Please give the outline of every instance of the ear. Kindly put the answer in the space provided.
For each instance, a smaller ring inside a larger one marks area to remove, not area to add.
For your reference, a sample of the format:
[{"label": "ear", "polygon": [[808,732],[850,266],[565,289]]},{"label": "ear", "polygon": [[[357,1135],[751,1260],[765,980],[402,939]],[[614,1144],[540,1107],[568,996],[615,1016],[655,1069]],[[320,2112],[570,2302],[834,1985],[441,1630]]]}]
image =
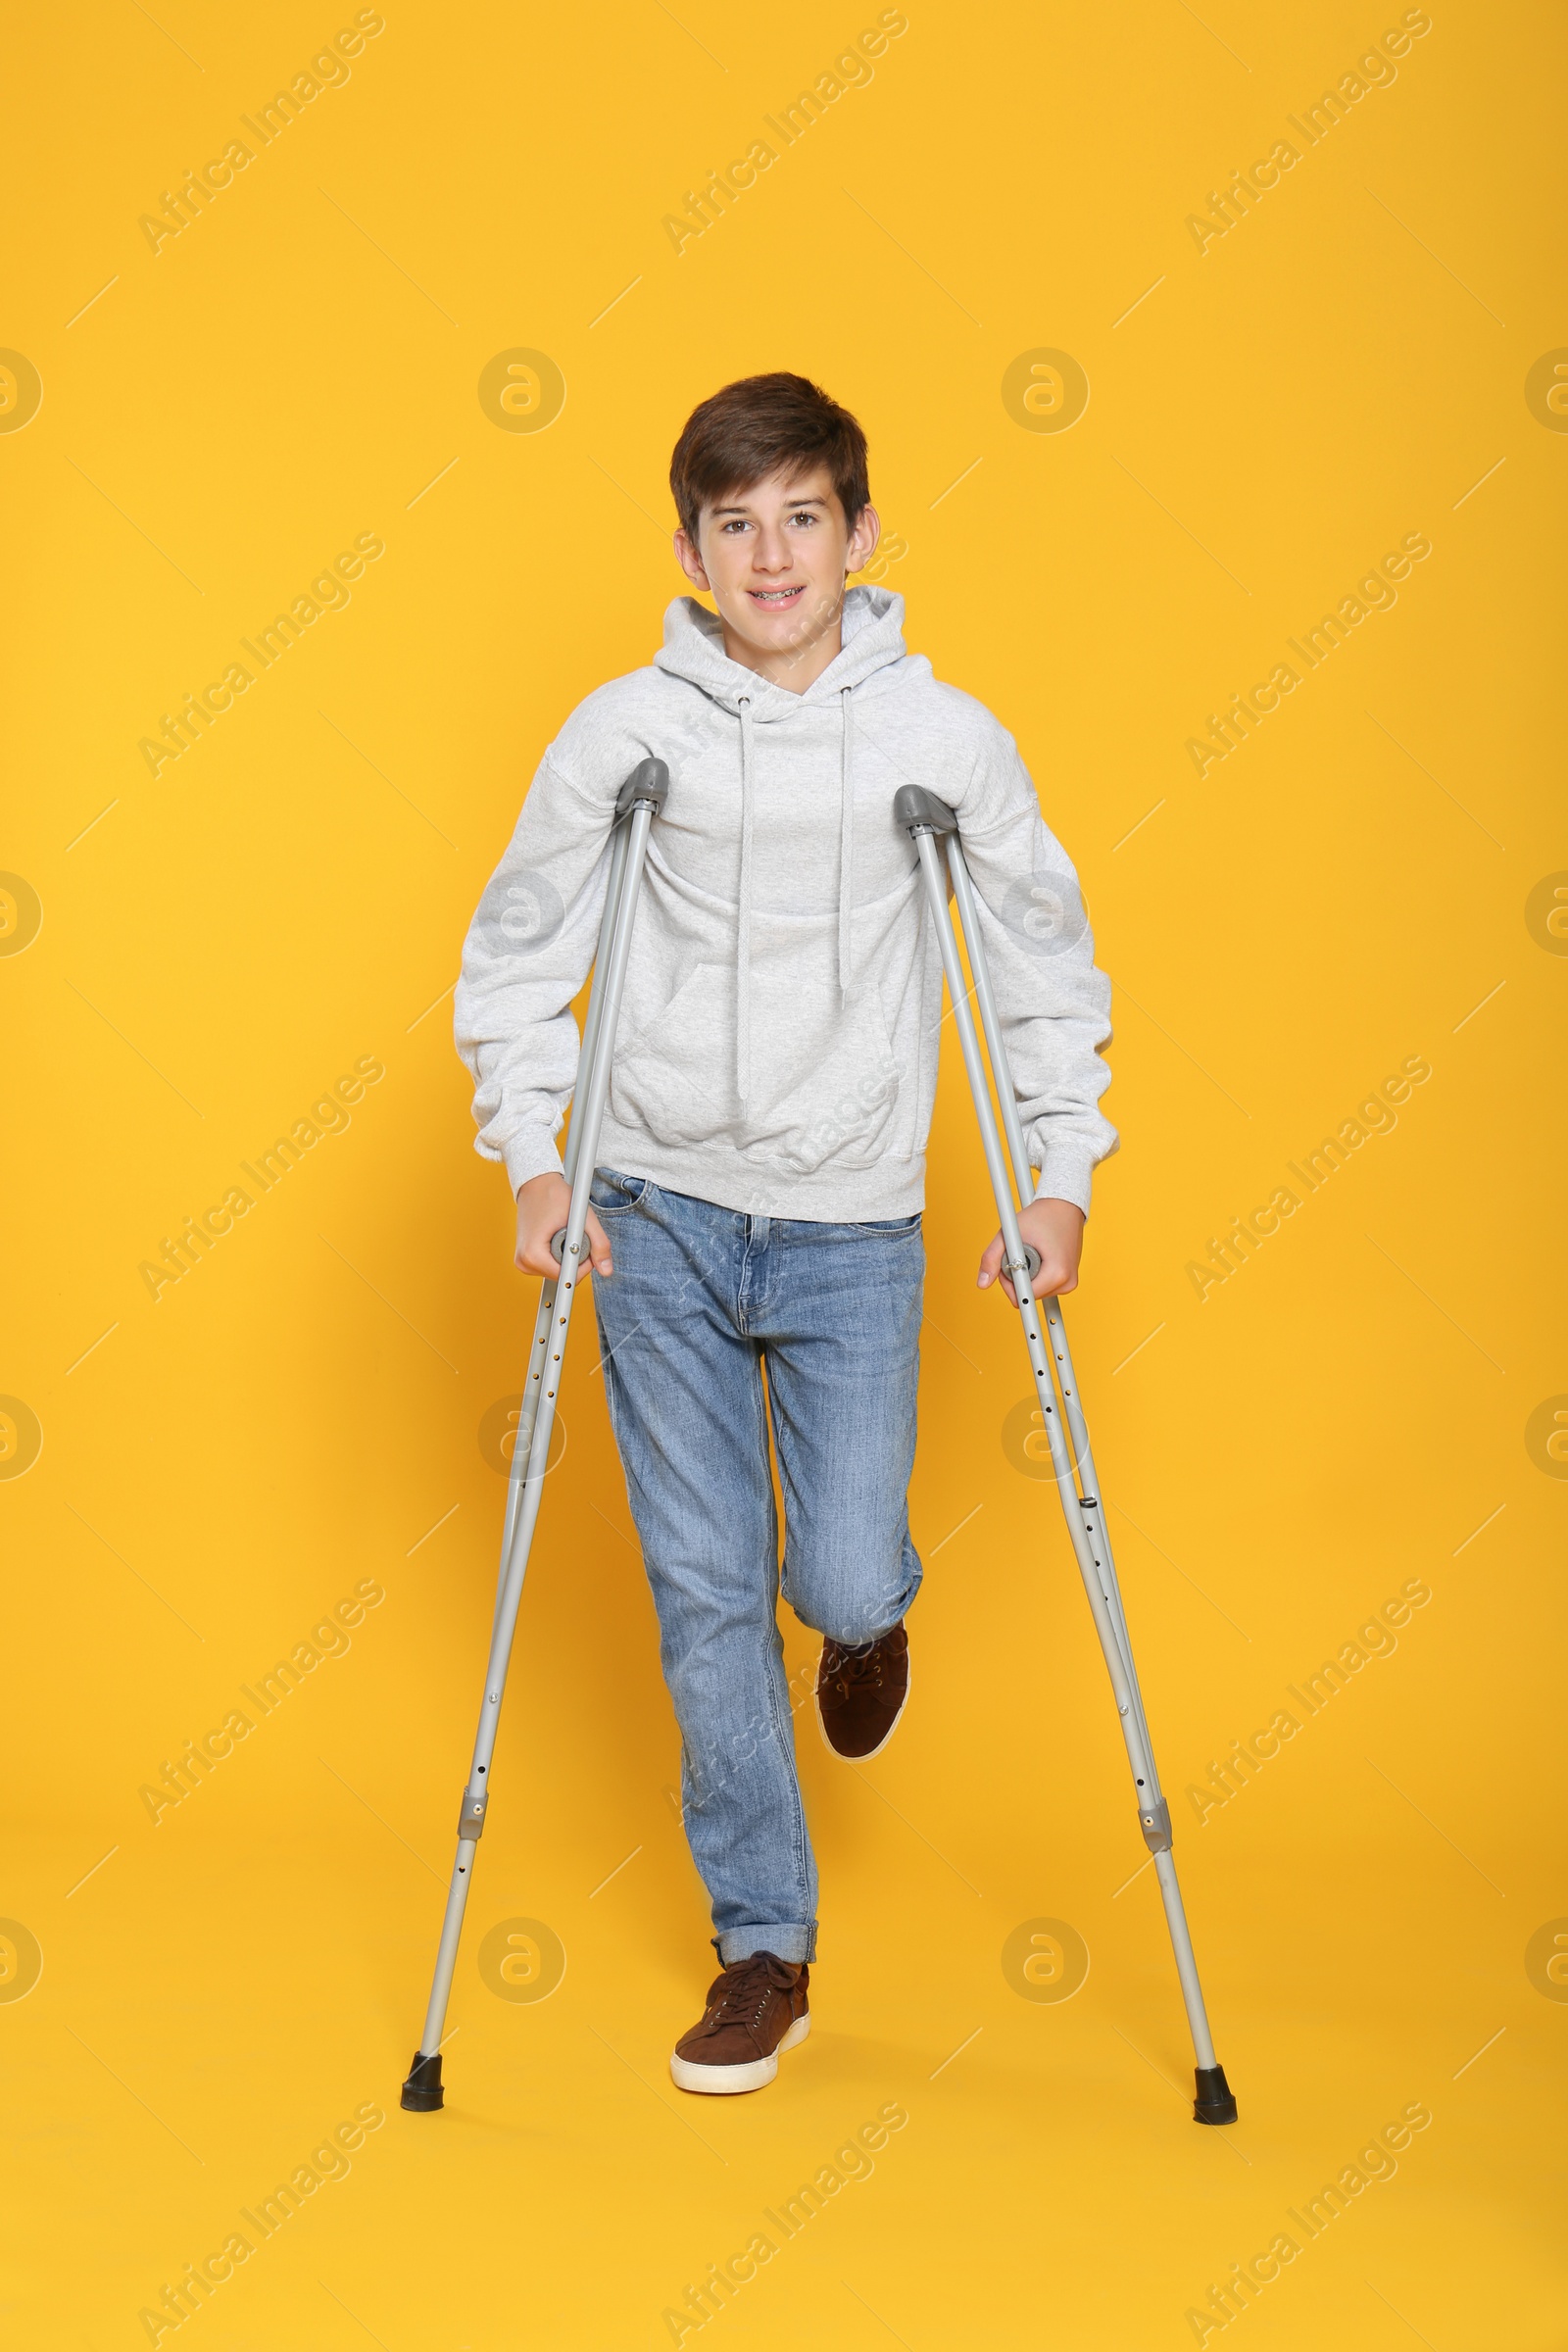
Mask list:
[{"label": "ear", "polygon": [[868,505],[862,511],[849,536],[847,545],[846,565],[847,576],[862,568],[870,562],[881,535],[880,519],[875,510]]},{"label": "ear", "polygon": [[689,581],[700,590],[712,594],[711,586],[697,549],[683,525],[674,532],[672,544],[676,558]]}]

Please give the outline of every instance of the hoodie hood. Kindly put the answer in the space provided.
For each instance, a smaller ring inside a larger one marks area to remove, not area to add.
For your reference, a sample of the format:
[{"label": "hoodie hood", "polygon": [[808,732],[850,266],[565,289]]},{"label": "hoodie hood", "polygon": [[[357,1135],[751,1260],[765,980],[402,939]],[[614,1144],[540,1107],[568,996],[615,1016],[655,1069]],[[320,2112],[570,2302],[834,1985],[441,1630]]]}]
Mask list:
[{"label": "hoodie hood", "polygon": [[665,611],[662,644],[654,665],[695,686],[737,717],[742,700],[750,703],[754,719],[760,723],[785,718],[807,706],[828,704],[906,654],[903,634],[904,601],[901,595],[878,588],[858,586],[847,590],[842,616],[842,650],[827,669],[801,694],[782,687],[733,660],[725,653],[719,619],[692,597],[676,598]]},{"label": "hoodie hood", "polygon": [[697,688],[738,721],[741,779],[740,874],[735,966],[736,1004],[735,1076],[739,1100],[746,1104],[751,1091],[751,939],[755,793],[752,732],[755,725],[783,724],[807,710],[839,707],[841,733],[840,781],[840,846],[837,921],[839,1001],[846,1002],[854,976],[854,732],[851,700],[855,690],[879,671],[905,659],[903,596],[879,588],[854,587],[846,592],[841,622],[842,649],[825,670],[801,694],[780,686],[726,655],[719,619],[691,597],[677,599],[666,609],[663,641],[654,665]]}]

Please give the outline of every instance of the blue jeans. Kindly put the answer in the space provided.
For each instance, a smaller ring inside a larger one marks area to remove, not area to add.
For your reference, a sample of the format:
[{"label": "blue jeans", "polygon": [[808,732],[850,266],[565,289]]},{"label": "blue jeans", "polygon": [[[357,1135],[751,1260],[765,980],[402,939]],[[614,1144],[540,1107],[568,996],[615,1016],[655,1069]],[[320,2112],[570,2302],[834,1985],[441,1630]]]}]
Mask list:
[{"label": "blue jeans", "polygon": [[681,1733],[684,1822],[694,1860],[710,1894],[717,1954],[724,1965],[763,1948],[795,1963],[815,1958],[817,1877],[795,1767],[792,1716],[776,1612],[780,1585],[777,1518],[768,1452],[771,1432],[785,1510],[782,1592],[802,1622],[840,1643],[864,1644],[896,1627],[915,1596],[922,1571],[908,1533],[906,1492],[913,1459],[924,1254],[919,1216],[878,1224],[835,1224],[750,1216],[601,1168],[591,1198],[612,1247],[613,1277],[593,1283],[611,1416],[661,1627],[662,1668]]}]

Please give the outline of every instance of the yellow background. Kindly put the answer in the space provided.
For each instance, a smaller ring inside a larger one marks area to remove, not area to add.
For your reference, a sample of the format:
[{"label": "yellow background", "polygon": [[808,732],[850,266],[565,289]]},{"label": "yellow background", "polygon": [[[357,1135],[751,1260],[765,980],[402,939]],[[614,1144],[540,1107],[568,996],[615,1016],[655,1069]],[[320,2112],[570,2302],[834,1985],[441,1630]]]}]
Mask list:
[{"label": "yellow background", "polygon": [[[1159,2346],[1408,2103],[1434,2121],[1236,2323],[1256,2347],[1560,2345],[1566,2327],[1548,2085],[1568,2013],[1525,1947],[1567,1912],[1554,1615],[1567,1490],[1532,1457],[1525,1427],[1562,1390],[1560,1133],[1548,1119],[1567,969],[1526,903],[1568,862],[1555,766],[1564,437],[1530,410],[1526,371],[1567,332],[1559,222],[1563,31],[1547,8],[1437,3],[1392,85],[1373,90],[1225,237],[1200,252],[1185,224],[1400,12],[910,4],[908,28],[774,168],[677,258],[662,219],[877,14],[825,1],[525,12],[387,0],[385,30],[179,237],[154,255],[139,220],[351,16],[287,3],[241,21],[205,0],[36,14],[13,37],[7,176],[20,231],[1,340],[44,385],[25,429],[0,439],[11,531],[12,800],[0,862],[37,893],[43,927],[3,968],[13,1123],[3,1388],[37,1416],[42,1453],[0,1496],[11,1562],[9,1877],[0,1908],[39,1940],[41,1980],[0,2009],[30,2209],[10,2293],[19,2342],[112,2348],[147,2340],[137,2312],[369,2101],[387,2122],[172,2340],[214,2352],[640,2351],[672,2340],[663,2313],[891,2100],[909,2115],[867,2178],[847,2185],[704,2330],[737,2347]],[[1116,989],[1112,1096],[1124,1148],[1102,1181],[1071,1322],[1218,2047],[1242,2103],[1229,2132],[1189,2121],[1190,2051],[1111,1704],[1050,1487],[1021,1476],[1003,1447],[1024,1360],[1006,1312],[971,1289],[992,1225],[956,1060],[944,1068],[927,1218],[930,1322],[913,1505],[928,1579],[913,1618],[913,1703],[884,1757],[859,1772],[829,1757],[804,1712],[800,1756],[824,1877],[814,2035],[764,2097],[685,2101],[669,2087],[671,2036],[692,2020],[711,1967],[701,1893],[670,1798],[677,1749],[585,1329],[566,1374],[567,1456],[552,1479],[522,1619],[436,2118],[404,2117],[486,1642],[503,1486],[480,1456],[485,1411],[520,1383],[532,1287],[509,1272],[509,1200],[473,1152],[448,1000],[465,926],[544,746],[574,702],[647,659],[678,591],[663,480],[674,433],[719,383],[767,367],[823,380],[867,427],[909,640],[1012,729],[1081,872]],[[1434,553],[1243,748],[1199,779],[1184,744],[1406,534]],[[1184,1272],[1408,1054],[1433,1077],[1298,1216],[1201,1303]],[[155,1829],[137,1790],[367,1578],[386,1593],[332,1659]],[[1241,1794],[1199,1827],[1187,1789],[1413,1577],[1432,1601]],[[368,1054],[386,1072],[353,1112],[179,1284],[150,1298],[137,1268]],[[386,553],[180,760],[154,777],[137,752],[365,531]],[[1049,346],[1087,370],[1088,413],[1061,433],[1022,430],[1002,404],[1004,370]],[[517,1917],[543,1921],[568,1955],[549,2000],[495,1998],[480,1979],[483,1936]],[[564,413],[542,433],[504,433],[477,380],[499,353],[537,349],[560,367]],[[1068,1922],[1091,1974],[1062,2003],[1019,1997],[1002,1947],[1022,1923]]]}]

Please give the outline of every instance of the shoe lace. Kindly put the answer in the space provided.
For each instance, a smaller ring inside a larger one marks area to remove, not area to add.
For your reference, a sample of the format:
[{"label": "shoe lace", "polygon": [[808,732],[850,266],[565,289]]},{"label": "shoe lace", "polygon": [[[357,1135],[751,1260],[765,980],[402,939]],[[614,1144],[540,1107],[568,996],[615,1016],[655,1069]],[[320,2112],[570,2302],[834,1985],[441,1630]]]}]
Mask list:
[{"label": "shoe lace", "polygon": [[862,1652],[837,1649],[831,1665],[830,1679],[842,1685],[847,1695],[850,1690],[867,1685],[880,1686],[884,1661],[883,1644],[877,1643]]},{"label": "shoe lace", "polygon": [[791,1991],[799,1972],[764,1950],[729,1965],[711,1990],[707,2025],[711,2032],[726,2024],[742,2025],[755,2034],[760,2029],[771,1993]]}]

